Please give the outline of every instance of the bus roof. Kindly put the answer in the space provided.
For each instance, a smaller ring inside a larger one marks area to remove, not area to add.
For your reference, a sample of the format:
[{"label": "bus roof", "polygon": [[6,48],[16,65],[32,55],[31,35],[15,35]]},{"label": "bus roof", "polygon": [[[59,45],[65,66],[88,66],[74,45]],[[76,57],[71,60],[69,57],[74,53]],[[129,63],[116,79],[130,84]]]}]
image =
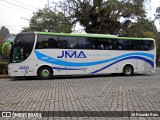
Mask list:
[{"label": "bus roof", "polygon": [[96,34],[88,33],[84,34],[80,33],[71,33],[73,34],[67,33],[61,33],[47,32],[34,32],[35,34],[48,35],[53,35],[68,36],[83,37],[88,37],[103,38],[113,38],[117,39],[115,38],[120,39],[126,39],[141,40],[155,40],[152,38],[142,38],[128,37],[119,37],[115,35],[109,35],[105,34],[107,35],[103,34]]}]

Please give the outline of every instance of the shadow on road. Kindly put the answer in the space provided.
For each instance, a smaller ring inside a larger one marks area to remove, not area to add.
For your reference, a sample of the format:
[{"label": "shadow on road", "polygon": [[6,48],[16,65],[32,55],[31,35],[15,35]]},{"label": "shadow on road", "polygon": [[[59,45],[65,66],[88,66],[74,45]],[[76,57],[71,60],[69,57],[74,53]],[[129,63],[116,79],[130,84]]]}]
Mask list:
[{"label": "shadow on road", "polygon": [[[68,79],[77,79],[92,78],[96,78],[107,77],[105,78],[110,77],[126,77],[141,76],[152,76],[152,74],[135,74],[131,76],[125,76],[122,74],[102,74],[100,75],[67,75],[63,76],[65,75],[61,76],[54,76],[50,79],[46,79],[49,80],[53,80]],[[27,77],[15,77],[10,79],[13,81],[25,81],[28,80],[26,81],[35,80],[42,80],[38,77],[37,77],[29,76],[31,77],[25,76]]]}]

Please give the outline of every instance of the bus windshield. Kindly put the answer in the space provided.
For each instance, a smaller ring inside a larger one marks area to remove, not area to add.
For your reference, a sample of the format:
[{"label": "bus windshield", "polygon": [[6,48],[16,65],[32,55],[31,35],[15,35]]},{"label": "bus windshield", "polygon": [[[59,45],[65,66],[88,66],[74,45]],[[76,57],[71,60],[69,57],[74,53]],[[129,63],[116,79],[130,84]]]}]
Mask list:
[{"label": "bus windshield", "polygon": [[23,61],[27,59],[29,56],[33,48],[34,42],[34,34],[25,34],[21,33],[17,35],[14,42],[12,46],[10,59],[11,61],[9,62],[14,63],[18,63]]}]

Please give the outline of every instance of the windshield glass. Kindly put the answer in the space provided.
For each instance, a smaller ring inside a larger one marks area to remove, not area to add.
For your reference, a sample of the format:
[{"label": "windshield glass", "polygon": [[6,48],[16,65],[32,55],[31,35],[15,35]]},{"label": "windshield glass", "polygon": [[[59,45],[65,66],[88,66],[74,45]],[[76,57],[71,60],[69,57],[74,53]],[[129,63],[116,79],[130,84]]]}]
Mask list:
[{"label": "windshield glass", "polygon": [[31,52],[33,48],[34,42],[34,34],[24,34],[22,33],[17,35],[11,50],[11,63],[18,63],[23,61],[27,59]]}]

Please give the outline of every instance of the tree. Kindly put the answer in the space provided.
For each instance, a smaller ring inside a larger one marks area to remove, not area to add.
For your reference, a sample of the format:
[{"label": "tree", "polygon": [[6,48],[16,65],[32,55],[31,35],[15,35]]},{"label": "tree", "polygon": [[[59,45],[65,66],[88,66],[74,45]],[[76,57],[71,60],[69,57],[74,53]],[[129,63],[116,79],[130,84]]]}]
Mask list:
[{"label": "tree", "polygon": [[2,54],[2,51],[3,41],[9,34],[9,32],[8,27],[7,29],[4,25],[2,28],[1,26],[0,33],[0,61],[3,61],[3,59],[7,60],[9,56],[9,48],[5,48],[5,54]]},{"label": "tree", "polygon": [[0,30],[0,36],[2,40],[9,35],[9,31],[8,28],[7,28],[4,26],[2,26]]},{"label": "tree", "polygon": [[3,43],[2,42],[2,38],[0,36],[0,63],[2,60],[2,47]]},{"label": "tree", "polygon": [[120,29],[121,30],[124,30],[132,23],[140,18],[141,18],[145,17],[144,2],[147,0],[66,0],[63,4],[62,6],[62,3],[60,3],[62,7],[63,11],[67,11],[68,15],[72,18],[72,23],[74,23],[79,22],[84,28],[87,33],[91,33],[110,34],[119,34]]},{"label": "tree", "polygon": [[127,27],[126,26],[125,30],[121,30],[120,35],[122,36],[137,37],[148,37],[143,34],[146,32],[151,32],[155,34],[157,34],[157,29],[155,25],[154,26],[154,21],[153,21],[143,18],[139,19],[138,18],[137,22],[129,24],[131,25]]},{"label": "tree", "polygon": [[25,28],[23,28],[23,31],[45,31],[58,32],[62,32],[71,33],[72,26],[69,18],[68,18],[61,12],[56,12],[53,10],[49,9],[46,7],[43,9],[41,9],[34,13],[34,14],[30,20],[30,24],[29,27]]},{"label": "tree", "polygon": [[160,40],[158,36],[158,32],[156,27],[154,23],[155,22],[147,19],[141,18],[143,19],[139,19],[137,22],[133,23],[127,28],[126,28],[125,32],[123,29],[120,34],[121,34],[121,36],[137,37],[150,38],[151,38],[155,39],[157,47],[157,54],[159,54],[160,53],[160,49],[159,44],[160,46]]},{"label": "tree", "polygon": [[156,8],[155,20],[158,19],[160,19],[160,6]]}]

